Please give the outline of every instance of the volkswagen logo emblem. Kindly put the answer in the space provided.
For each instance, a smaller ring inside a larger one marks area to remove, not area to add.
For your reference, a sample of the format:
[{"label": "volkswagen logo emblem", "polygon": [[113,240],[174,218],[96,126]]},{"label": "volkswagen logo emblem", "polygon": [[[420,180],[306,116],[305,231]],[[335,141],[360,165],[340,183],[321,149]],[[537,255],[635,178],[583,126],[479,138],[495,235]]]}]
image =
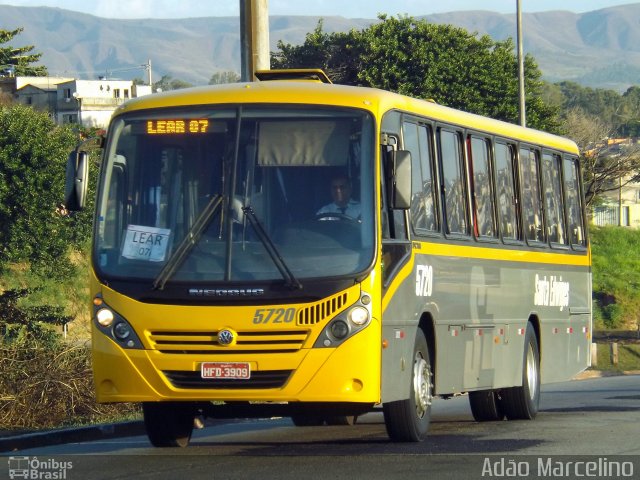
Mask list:
[{"label": "volkswagen logo emblem", "polygon": [[222,345],[230,345],[233,341],[235,336],[234,332],[228,329],[222,329],[218,334],[218,343]]}]

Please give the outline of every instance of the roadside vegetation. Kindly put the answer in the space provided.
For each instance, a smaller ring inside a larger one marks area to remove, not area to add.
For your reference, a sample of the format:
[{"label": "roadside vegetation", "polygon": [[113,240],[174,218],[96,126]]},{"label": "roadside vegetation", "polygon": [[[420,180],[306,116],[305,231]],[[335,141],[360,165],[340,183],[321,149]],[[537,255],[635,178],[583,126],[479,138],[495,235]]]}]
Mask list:
[{"label": "roadside vegetation", "polygon": [[[55,125],[47,113],[14,104],[7,96],[0,98],[0,306],[0,430],[38,429],[127,419],[140,415],[137,405],[96,405],[90,363],[89,330],[88,258],[92,209],[90,205],[83,213],[69,215],[62,205],[66,157],[81,137],[91,136],[92,132]],[[513,41],[496,42],[450,26],[438,26],[408,17],[390,18],[381,16],[381,22],[359,32],[326,34],[320,23],[300,47],[280,43],[272,61],[273,68],[312,67],[325,69],[336,82],[379,87],[424,98],[432,98],[451,106],[513,122],[517,121],[517,66]],[[617,228],[592,229],[595,328],[601,329],[637,329],[640,300],[640,232]],[[541,74],[532,56],[525,63],[530,126],[556,132],[566,130],[565,103],[575,110],[579,87],[555,89],[555,102],[546,102]],[[46,74],[46,68],[30,68],[40,55],[12,57],[13,52],[32,52],[33,46],[19,48],[0,48],[0,64],[15,65],[15,73]],[[0,45],[13,39],[21,30],[0,31]],[[557,96],[572,91],[572,102]],[[212,78],[212,83],[227,81],[227,77]],[[176,87],[165,75],[168,89]],[[635,125],[627,119],[627,129]],[[90,169],[95,177],[98,167]]]},{"label": "roadside vegetation", "polygon": [[66,157],[81,136],[92,133],[55,125],[46,112],[37,112],[27,106],[9,105],[0,108],[0,247],[0,430],[27,430],[124,418],[138,409],[133,406],[104,406],[95,403],[91,372],[88,323],[88,270],[87,255],[91,226],[90,211],[70,217],[62,206]]},{"label": "roadside vegetation", "polygon": [[594,326],[596,330],[608,329],[617,330],[637,330],[640,319],[640,231],[621,227],[591,227],[591,231],[593,274]]},{"label": "roadside vegetation", "polygon": [[605,372],[611,372],[640,371],[640,343],[630,343],[618,342],[618,359],[617,364],[613,363],[610,350],[610,343],[598,343],[597,362],[595,369]]}]

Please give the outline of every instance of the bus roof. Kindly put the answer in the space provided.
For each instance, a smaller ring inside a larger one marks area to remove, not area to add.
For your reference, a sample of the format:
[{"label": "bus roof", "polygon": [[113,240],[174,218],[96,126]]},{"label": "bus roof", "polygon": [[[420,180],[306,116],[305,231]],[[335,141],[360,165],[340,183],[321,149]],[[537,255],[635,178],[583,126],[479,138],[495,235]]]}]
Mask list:
[{"label": "bus roof", "polygon": [[542,146],[546,146],[578,155],[577,145],[572,141],[563,137],[443,106],[431,101],[417,99],[379,89],[322,83],[314,81],[302,81],[286,80],[227,84],[188,88],[149,95],[130,100],[114,111],[114,117],[126,112],[158,108],[220,104],[287,104],[343,106],[367,110],[380,117],[387,111],[398,110],[478,131]]}]

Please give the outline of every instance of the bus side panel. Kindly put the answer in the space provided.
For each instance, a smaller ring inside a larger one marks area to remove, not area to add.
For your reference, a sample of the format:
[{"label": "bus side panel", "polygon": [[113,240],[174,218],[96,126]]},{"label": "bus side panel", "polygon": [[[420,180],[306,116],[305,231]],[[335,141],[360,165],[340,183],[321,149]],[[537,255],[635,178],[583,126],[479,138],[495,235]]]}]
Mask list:
[{"label": "bus side panel", "polygon": [[524,336],[517,333],[526,325],[527,315],[522,307],[526,304],[523,290],[511,287],[523,283],[521,268],[494,261],[452,256],[423,256],[425,262],[431,262],[434,271],[432,305],[436,313],[436,394],[457,393],[472,390],[497,388],[516,385],[520,382]]},{"label": "bus side panel", "polygon": [[591,333],[591,279],[584,267],[575,267],[553,274],[541,270],[533,281],[537,283],[534,287],[538,293],[537,303],[545,303],[549,305],[536,306],[540,315],[541,330],[540,334],[541,364],[541,379],[544,384],[568,380],[587,368],[590,363]]},{"label": "bus side panel", "polygon": [[[526,326],[530,319],[539,330],[541,354],[541,378],[544,383],[569,380],[588,365],[590,335],[589,278],[586,267],[579,265],[562,265],[540,262],[544,258],[535,255],[527,257],[532,261],[513,261],[470,255],[472,249],[460,249],[457,255],[445,255],[447,246],[423,243],[420,248],[414,247],[415,259],[412,265],[405,265],[387,289],[383,323],[384,338],[389,340],[389,346],[383,353],[383,401],[399,400],[409,392],[410,370],[415,330],[423,314],[428,314],[435,323],[435,386],[437,395],[476,390],[521,386]],[[434,255],[424,254],[432,249],[438,252]]]},{"label": "bus side panel", "polygon": [[416,333],[418,324],[423,307],[422,303],[416,295],[415,270],[412,261],[408,261],[400,270],[387,288],[383,298],[382,315],[382,337],[388,346],[382,350],[382,370],[381,397],[383,403],[407,399],[409,395],[412,370],[412,359]]}]

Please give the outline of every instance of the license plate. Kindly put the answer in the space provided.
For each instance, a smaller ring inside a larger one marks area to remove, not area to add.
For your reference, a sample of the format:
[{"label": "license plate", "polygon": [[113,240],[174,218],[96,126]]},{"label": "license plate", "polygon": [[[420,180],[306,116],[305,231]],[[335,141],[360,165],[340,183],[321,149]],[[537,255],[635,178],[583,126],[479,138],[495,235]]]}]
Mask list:
[{"label": "license plate", "polygon": [[240,379],[245,380],[250,378],[250,364],[246,362],[205,362],[201,364],[201,378],[206,379]]}]

